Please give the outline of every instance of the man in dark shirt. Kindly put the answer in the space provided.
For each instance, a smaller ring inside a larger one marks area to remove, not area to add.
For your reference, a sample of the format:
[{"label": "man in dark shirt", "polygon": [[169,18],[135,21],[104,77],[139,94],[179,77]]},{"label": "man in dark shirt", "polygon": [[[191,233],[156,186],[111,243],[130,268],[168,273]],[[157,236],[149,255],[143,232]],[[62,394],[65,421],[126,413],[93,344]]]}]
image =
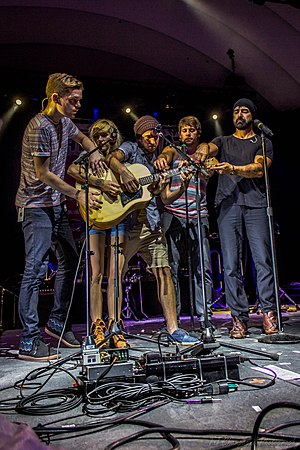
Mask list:
[{"label": "man in dark shirt", "polygon": [[[275,297],[274,276],[272,265],[271,243],[268,224],[267,205],[264,176],[264,161],[261,136],[255,134],[253,127],[253,122],[256,112],[256,106],[250,99],[241,98],[233,105],[233,123],[236,131],[230,136],[221,136],[214,139],[208,144],[200,144],[197,157],[203,162],[209,156],[218,155],[219,163],[212,168],[219,174],[215,203],[223,259],[226,302],[230,309],[233,321],[233,327],[229,334],[231,338],[245,338],[247,333],[247,323],[249,319],[249,306],[242,279],[241,268],[243,240],[245,234],[248,239],[255,267],[259,300],[263,314],[263,329],[266,334],[278,333]],[[267,166],[270,167],[273,157],[273,149],[271,141],[266,138],[265,142]]]}]

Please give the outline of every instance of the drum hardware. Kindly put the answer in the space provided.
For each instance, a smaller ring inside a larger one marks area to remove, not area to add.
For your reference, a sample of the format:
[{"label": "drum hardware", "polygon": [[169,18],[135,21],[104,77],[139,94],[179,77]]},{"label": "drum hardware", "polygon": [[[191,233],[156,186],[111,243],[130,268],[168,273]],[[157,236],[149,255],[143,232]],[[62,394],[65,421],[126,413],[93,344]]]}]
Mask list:
[{"label": "drum hardware", "polygon": [[300,309],[300,306],[285,292],[279,285],[279,291],[280,299],[284,298],[286,299],[293,304],[296,308],[296,310]]},{"label": "drum hardware", "polygon": [[137,321],[139,320],[134,311],[130,305],[130,294],[134,305],[136,304],[132,291],[133,284],[138,283],[139,297],[140,305],[140,311],[144,318],[148,319],[148,317],[143,310],[143,306],[142,289],[141,283],[142,275],[139,273],[141,269],[139,265],[137,266],[133,266],[129,267],[127,274],[125,278],[125,294],[124,298],[125,306],[121,313],[125,319],[129,319],[132,317]]},{"label": "drum hardware", "polygon": [[17,303],[18,297],[15,293],[10,290],[5,288],[4,286],[0,286],[1,290],[0,303],[0,331],[4,331],[4,297],[5,293],[6,293],[13,297],[13,306],[12,321],[12,325],[14,329],[16,327],[16,323]]},{"label": "drum hardware", "polygon": [[125,306],[122,310],[121,313],[125,319],[129,319],[133,316],[134,320],[138,321],[138,319],[130,305],[130,295],[132,288],[132,284],[128,284],[125,288],[125,293],[124,298]]},{"label": "drum hardware", "polygon": [[[227,308],[226,300],[224,304],[221,300],[225,295],[224,286],[223,261],[222,263],[222,252],[216,249],[210,251],[211,259],[211,267],[212,287],[213,293],[216,298],[213,303],[212,307]],[[245,272],[242,260],[240,266],[241,276],[244,283],[245,277]]]},{"label": "drum hardware", "polygon": [[[283,290],[280,286],[278,287],[279,291],[279,295],[280,301],[283,297],[284,298],[289,301],[293,306],[294,304],[295,309],[298,310],[300,309],[300,306]],[[260,303],[258,297],[253,307],[250,308],[250,313],[255,313],[260,314],[261,312],[261,308]],[[290,308],[288,305],[282,305],[281,303],[280,307],[281,311],[289,311],[289,307]]]},{"label": "drum hardware", "polygon": [[227,303],[223,304],[221,300],[225,294],[223,283],[223,272],[222,263],[221,252],[217,250],[210,250],[211,260],[211,266],[212,284],[212,288],[215,299],[214,300],[213,307],[225,308]]},{"label": "drum hardware", "polygon": [[55,293],[54,292],[54,287],[53,280],[57,272],[58,265],[50,262],[48,262],[45,275],[43,280],[40,286],[39,291],[40,295],[51,294]]}]

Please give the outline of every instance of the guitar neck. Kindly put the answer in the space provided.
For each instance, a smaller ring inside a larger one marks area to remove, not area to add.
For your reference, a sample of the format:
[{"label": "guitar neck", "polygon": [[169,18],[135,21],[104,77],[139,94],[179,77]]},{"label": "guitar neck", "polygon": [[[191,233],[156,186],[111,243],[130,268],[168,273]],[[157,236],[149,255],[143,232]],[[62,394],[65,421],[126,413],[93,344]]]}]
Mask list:
[{"label": "guitar neck", "polygon": [[[138,180],[141,186],[142,186],[153,183],[158,181],[160,176],[160,173],[155,173],[147,176],[142,177]],[[177,168],[173,168],[175,169],[170,169],[166,172],[169,178],[177,174],[181,171],[184,170],[183,168],[179,169]]]}]

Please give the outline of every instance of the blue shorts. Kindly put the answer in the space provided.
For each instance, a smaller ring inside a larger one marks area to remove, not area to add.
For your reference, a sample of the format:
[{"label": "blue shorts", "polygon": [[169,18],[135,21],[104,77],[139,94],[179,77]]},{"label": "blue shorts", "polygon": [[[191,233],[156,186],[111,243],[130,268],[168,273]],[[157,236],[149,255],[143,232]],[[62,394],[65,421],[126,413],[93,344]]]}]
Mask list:
[{"label": "blue shorts", "polygon": [[[89,233],[90,235],[95,234],[97,234],[107,236],[116,236],[116,226],[112,227],[112,228],[104,230],[100,230],[93,228],[90,229]],[[118,235],[120,236],[124,236],[126,233],[127,228],[125,223],[120,223],[118,226]]]}]

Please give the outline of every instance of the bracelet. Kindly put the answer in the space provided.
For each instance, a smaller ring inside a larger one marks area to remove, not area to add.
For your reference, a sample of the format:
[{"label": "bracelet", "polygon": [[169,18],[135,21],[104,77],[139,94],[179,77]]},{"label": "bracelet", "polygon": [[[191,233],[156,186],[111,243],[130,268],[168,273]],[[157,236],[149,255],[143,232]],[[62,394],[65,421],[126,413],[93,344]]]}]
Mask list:
[{"label": "bracelet", "polygon": [[235,167],[233,164],[231,170],[230,175],[234,175],[235,173]]},{"label": "bracelet", "polygon": [[79,193],[80,195],[81,190],[77,190],[75,194],[75,200],[78,201]]}]

